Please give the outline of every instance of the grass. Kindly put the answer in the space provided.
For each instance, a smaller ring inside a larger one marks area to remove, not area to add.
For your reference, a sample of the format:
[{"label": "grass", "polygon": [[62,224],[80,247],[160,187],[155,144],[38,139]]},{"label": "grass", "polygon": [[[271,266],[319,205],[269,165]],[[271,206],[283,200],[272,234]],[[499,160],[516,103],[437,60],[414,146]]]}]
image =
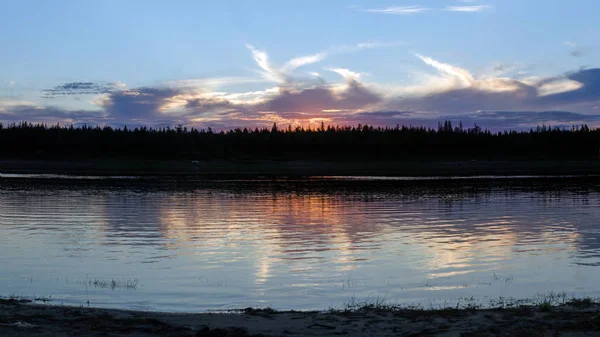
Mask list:
[{"label": "grass", "polygon": [[428,306],[418,305],[410,305],[394,303],[387,300],[386,296],[370,297],[363,300],[358,300],[353,296],[340,309],[334,308],[329,309],[330,313],[346,314],[368,312],[400,312],[405,313],[409,312],[439,315],[450,315],[465,311],[484,310],[521,309],[535,309],[546,313],[551,312],[556,308],[563,306],[570,306],[578,309],[591,307],[595,305],[600,305],[600,298],[582,297],[583,298],[570,297],[564,292],[549,292],[527,299],[520,299],[501,297],[494,299],[490,299],[487,304],[479,302],[473,297],[459,299],[455,302],[446,302],[437,305],[432,303]]},{"label": "grass", "polygon": [[111,278],[110,280],[98,279],[86,279],[84,283],[86,285],[92,286],[95,288],[109,289],[114,290],[119,289],[132,290],[136,290],[139,282],[137,279],[130,279],[118,280]]},{"label": "grass", "polygon": [[356,311],[379,310],[388,310],[394,307],[394,305],[390,305],[387,300],[386,296],[380,296],[373,298],[368,298],[363,301],[358,302],[354,296],[350,298],[350,299],[344,306],[343,310],[348,311]]},{"label": "grass", "polygon": [[0,303],[9,303],[11,304],[22,303],[41,302],[46,303],[52,301],[51,297],[49,296],[33,296],[29,297],[13,293],[6,297],[0,296]]},{"label": "grass", "polygon": [[51,296],[45,297],[47,296],[34,296],[33,299],[34,301],[46,303],[52,301]]},{"label": "grass", "polygon": [[589,297],[579,299],[575,298],[569,300],[566,304],[570,305],[577,308],[586,308],[598,303],[598,302],[593,299]]},{"label": "grass", "polygon": [[379,296],[375,297],[370,297],[359,302],[355,297],[351,297],[344,305],[341,309],[337,309],[333,308],[328,311],[331,313],[345,315],[369,312],[374,313],[387,313],[418,314],[451,316],[465,311],[483,309],[484,307],[475,303],[473,297],[461,300],[458,300],[456,304],[451,305],[447,303],[437,306],[430,304],[428,308],[421,305],[410,305],[393,303],[388,301],[386,296]]},{"label": "grass", "polygon": [[541,303],[540,302],[539,307],[540,311],[545,312],[551,312],[553,307],[551,303],[546,301]]},{"label": "grass", "polygon": [[[330,308],[327,312],[337,314],[347,314],[371,312],[376,313],[413,313],[431,315],[450,315],[468,311],[483,310],[516,309],[538,310],[540,312],[549,313],[560,307],[572,307],[578,309],[583,309],[600,305],[600,297],[594,298],[588,296],[584,297],[570,297],[564,292],[548,292],[526,299],[518,299],[506,297],[491,298],[487,304],[479,301],[474,297],[466,297],[458,299],[454,302],[445,302],[441,304],[435,304],[431,301],[428,307],[421,304],[401,304],[389,301],[387,295],[367,298],[359,301],[354,295],[340,308]],[[120,289],[135,290],[139,283],[137,279],[127,279],[119,280],[113,278],[109,280],[97,279],[86,279],[84,284],[98,288],[115,290]],[[13,293],[6,297],[0,296],[0,304],[41,302],[46,303],[52,301],[51,296],[35,296],[29,297]],[[228,311],[241,312],[252,315],[269,315],[281,312],[270,307],[257,308],[233,309]]]}]

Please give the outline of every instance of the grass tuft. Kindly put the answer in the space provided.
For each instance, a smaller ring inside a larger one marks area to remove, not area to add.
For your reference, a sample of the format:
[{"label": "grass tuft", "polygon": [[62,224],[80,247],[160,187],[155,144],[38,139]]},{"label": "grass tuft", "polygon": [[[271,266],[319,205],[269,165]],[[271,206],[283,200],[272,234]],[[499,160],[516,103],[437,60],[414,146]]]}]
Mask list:
[{"label": "grass tuft", "polygon": [[538,306],[540,310],[540,311],[545,312],[551,312],[553,307],[551,303],[547,301],[541,302]]},{"label": "grass tuft", "polygon": [[577,308],[586,308],[591,306],[597,302],[593,300],[593,299],[589,297],[585,297],[580,299],[574,298],[566,302],[566,304],[570,305]]},{"label": "grass tuft", "polygon": [[113,290],[120,289],[132,290],[136,290],[138,285],[138,280],[136,279],[119,280],[113,279],[108,280],[98,279],[89,279],[85,281],[85,284],[98,288],[109,289]]}]

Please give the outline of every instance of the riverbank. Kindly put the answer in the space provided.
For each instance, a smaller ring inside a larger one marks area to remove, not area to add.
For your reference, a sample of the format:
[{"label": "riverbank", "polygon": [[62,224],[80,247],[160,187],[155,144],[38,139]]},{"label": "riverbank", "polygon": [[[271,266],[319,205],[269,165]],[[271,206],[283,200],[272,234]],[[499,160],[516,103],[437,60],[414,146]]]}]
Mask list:
[{"label": "riverbank", "polygon": [[234,176],[345,176],[465,176],[492,175],[508,176],[529,175],[600,175],[600,160],[578,161],[544,160],[453,160],[395,161],[276,161],[269,160],[257,161],[239,161],[221,160],[201,161],[179,160],[137,160],[115,159],[63,160],[42,160],[0,159],[0,172],[12,174],[57,174],[80,175],[117,176],[129,175],[142,176],[180,176],[203,177],[219,176],[223,177]]},{"label": "riverbank", "polygon": [[348,311],[308,312],[278,312],[268,309],[264,310],[248,309],[230,313],[179,314],[73,307],[34,305],[23,303],[16,300],[0,300],[0,335],[6,337],[29,336],[38,337],[93,336],[114,337],[118,336],[229,337],[266,336],[455,336],[471,337],[488,336],[566,336],[572,337],[600,335],[600,304],[585,300],[574,300],[563,305],[555,307],[544,305],[507,309],[470,310],[466,309],[419,310],[379,308],[364,308]]}]

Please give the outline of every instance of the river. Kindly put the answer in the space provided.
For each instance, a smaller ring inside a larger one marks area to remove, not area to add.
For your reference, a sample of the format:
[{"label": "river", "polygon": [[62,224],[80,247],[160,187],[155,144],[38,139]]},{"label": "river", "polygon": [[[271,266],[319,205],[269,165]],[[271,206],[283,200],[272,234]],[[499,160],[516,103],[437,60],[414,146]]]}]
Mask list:
[{"label": "river", "polygon": [[482,178],[453,180],[320,177],[301,179],[154,181],[124,177],[117,179],[70,179],[66,177],[5,175],[0,182],[0,296],[17,296],[50,300],[51,304],[185,312],[251,307],[272,307],[278,309],[317,309],[338,308],[363,301],[429,307],[467,303],[490,304],[503,299],[532,299],[550,294],[566,294],[570,296],[600,296],[600,182],[596,179],[522,177],[518,179]]}]

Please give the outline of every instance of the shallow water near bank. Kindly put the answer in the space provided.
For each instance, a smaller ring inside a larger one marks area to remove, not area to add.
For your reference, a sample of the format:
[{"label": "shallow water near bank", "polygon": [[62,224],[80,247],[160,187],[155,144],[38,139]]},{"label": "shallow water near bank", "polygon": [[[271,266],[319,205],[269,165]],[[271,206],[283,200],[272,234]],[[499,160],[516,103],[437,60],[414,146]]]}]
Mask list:
[{"label": "shallow water near bank", "polygon": [[271,306],[277,309],[320,309],[343,306],[349,302],[381,298],[396,304],[429,306],[455,304],[466,299],[483,304],[500,297],[529,298],[539,293],[562,292],[577,296],[599,296],[600,256],[600,185],[595,180],[561,179],[554,180],[526,177],[508,182],[503,180],[435,182],[325,177],[295,180],[193,181],[164,184],[121,179],[109,183],[80,180],[69,184],[55,178],[5,179],[0,182],[0,295],[52,298],[52,303],[149,310],[190,312],[234,308]]}]

